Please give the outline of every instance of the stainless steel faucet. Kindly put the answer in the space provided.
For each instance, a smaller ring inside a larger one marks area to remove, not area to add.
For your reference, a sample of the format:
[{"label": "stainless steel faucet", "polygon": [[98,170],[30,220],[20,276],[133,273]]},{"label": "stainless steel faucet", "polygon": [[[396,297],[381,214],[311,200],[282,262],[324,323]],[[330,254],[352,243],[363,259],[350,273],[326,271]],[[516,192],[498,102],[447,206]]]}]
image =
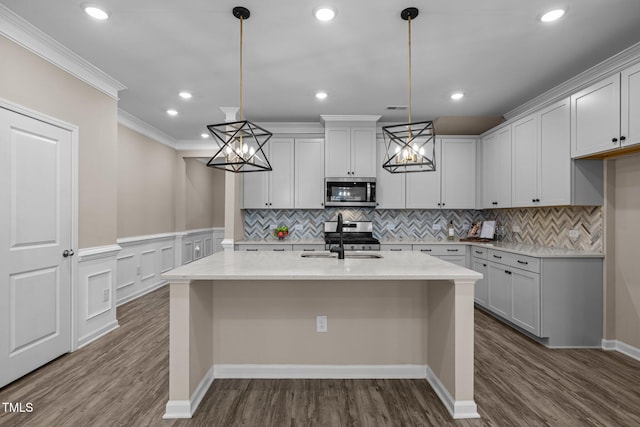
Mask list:
[{"label": "stainless steel faucet", "polygon": [[338,254],[338,259],[344,259],[344,255],[343,232],[343,218],[342,213],[339,212],[337,221],[336,230],[339,234],[339,246],[333,246],[330,248],[330,252]]}]

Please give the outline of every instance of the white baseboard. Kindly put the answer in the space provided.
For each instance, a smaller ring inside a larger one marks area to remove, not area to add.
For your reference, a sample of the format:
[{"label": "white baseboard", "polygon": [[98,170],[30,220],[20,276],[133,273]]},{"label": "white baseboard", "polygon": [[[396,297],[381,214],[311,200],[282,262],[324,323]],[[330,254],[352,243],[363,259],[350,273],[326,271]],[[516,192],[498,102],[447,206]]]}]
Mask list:
[{"label": "white baseboard", "polygon": [[78,341],[77,345],[76,350],[81,348],[102,337],[116,329],[119,328],[119,324],[117,320],[111,322],[103,327],[85,336],[81,337]]},{"label": "white baseboard", "polygon": [[296,379],[300,378],[311,379],[424,379],[426,375],[427,365],[276,365],[230,364],[218,364],[213,366],[215,378],[239,378],[282,379]]},{"label": "white baseboard", "polygon": [[427,365],[427,373],[426,378],[429,383],[448,411],[453,419],[480,418],[475,401],[471,400],[469,401],[455,401],[451,395],[431,369]]},{"label": "white baseboard", "polygon": [[165,413],[163,417],[165,419],[188,418],[192,417],[214,380],[214,366],[211,366],[209,370],[202,379],[194,391],[189,400],[173,400],[167,401]]},{"label": "white baseboard", "polygon": [[623,354],[636,360],[640,361],[640,349],[636,347],[630,345],[618,340],[608,340],[602,339],[602,349],[608,351],[617,351]]}]

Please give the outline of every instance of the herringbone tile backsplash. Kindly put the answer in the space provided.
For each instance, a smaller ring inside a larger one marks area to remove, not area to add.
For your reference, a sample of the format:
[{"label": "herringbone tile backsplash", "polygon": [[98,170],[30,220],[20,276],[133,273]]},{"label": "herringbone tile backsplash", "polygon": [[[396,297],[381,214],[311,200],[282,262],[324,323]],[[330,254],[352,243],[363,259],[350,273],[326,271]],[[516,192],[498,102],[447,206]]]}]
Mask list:
[{"label": "herringbone tile backsplash", "polygon": [[[438,240],[446,238],[446,229],[449,221],[453,221],[457,236],[464,236],[471,222],[482,220],[495,220],[507,229],[506,241],[510,241],[552,247],[597,251],[602,252],[602,211],[600,207],[560,207],[556,208],[538,208],[491,210],[381,210],[362,208],[341,209],[337,208],[328,208],[321,210],[245,210],[245,240],[272,238],[275,227],[279,225],[287,225],[290,229],[290,240],[319,239],[323,237],[323,221],[336,220],[338,212],[342,212],[345,220],[368,220],[373,222],[374,236],[380,239],[413,239]],[[569,238],[569,230],[579,230],[579,237],[573,239]],[[521,227],[519,233],[513,233],[513,226]],[[434,224],[441,224],[441,231],[434,230]]]}]

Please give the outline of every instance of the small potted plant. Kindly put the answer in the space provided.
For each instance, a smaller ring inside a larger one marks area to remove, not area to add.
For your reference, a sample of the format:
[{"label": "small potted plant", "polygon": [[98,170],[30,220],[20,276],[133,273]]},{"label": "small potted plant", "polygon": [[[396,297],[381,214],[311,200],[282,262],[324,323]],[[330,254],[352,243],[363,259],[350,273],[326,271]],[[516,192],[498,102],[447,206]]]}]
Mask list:
[{"label": "small potted plant", "polygon": [[289,234],[288,227],[285,225],[281,225],[277,227],[276,228],[274,234],[279,240],[283,240]]}]

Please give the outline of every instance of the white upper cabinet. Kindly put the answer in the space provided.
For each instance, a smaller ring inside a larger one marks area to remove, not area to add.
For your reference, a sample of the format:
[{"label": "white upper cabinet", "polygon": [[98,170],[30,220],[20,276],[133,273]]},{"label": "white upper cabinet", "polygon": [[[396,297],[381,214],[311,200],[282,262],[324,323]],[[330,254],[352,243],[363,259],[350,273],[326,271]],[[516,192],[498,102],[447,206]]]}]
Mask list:
[{"label": "white upper cabinet", "polygon": [[295,138],[295,194],[294,207],[297,209],[324,209],[324,139],[320,138]]},{"label": "white upper cabinet", "polygon": [[621,140],[621,147],[636,145],[640,144],[640,63],[627,69],[621,73]]},{"label": "white upper cabinet", "polygon": [[598,82],[571,96],[571,156],[576,158],[620,148],[620,74],[616,74],[608,78]]},{"label": "white upper cabinet", "polygon": [[475,209],[476,205],[476,186],[475,182],[476,170],[476,139],[450,138],[441,138],[441,184],[440,207],[448,209]]},{"label": "white upper cabinet", "polygon": [[290,209],[294,207],[294,138],[272,138],[267,144],[267,155],[272,167],[272,171],[247,173],[243,174],[243,208],[248,209]]},{"label": "white upper cabinet", "polygon": [[571,197],[572,181],[572,170],[575,166],[576,162],[586,164],[587,161],[573,161],[570,157],[570,99],[568,98],[542,109],[537,114],[538,138],[538,157],[539,161],[538,178],[537,204],[543,206],[570,205],[573,201]]},{"label": "white upper cabinet", "polygon": [[600,81],[581,91],[571,96],[572,117],[571,122],[571,154],[573,158],[589,156],[618,150],[640,144],[640,63],[610,77]]},{"label": "white upper cabinet", "polygon": [[406,205],[405,202],[405,173],[391,173],[382,168],[386,152],[386,146],[384,140],[377,141],[377,158],[376,162],[377,166],[377,178],[376,195],[377,207],[381,209],[404,209]]},{"label": "white upper cabinet", "polygon": [[496,131],[486,135],[481,141],[482,159],[482,178],[483,208],[506,208],[511,207],[511,126],[504,126]]},{"label": "white upper cabinet", "polygon": [[535,205],[538,201],[538,184],[540,168],[539,159],[538,128],[538,118],[535,113],[513,123],[512,128],[512,207],[518,207]]},{"label": "white upper cabinet", "polygon": [[321,116],[325,126],[325,177],[376,177],[376,123],[380,116]]},{"label": "white upper cabinet", "polygon": [[[404,174],[406,179],[406,208],[413,209],[438,209],[441,207],[440,196],[440,181],[441,175],[440,171],[441,167],[436,160],[436,171],[430,172],[422,172],[408,173]],[[436,156],[440,151],[439,142],[436,146]]]}]

